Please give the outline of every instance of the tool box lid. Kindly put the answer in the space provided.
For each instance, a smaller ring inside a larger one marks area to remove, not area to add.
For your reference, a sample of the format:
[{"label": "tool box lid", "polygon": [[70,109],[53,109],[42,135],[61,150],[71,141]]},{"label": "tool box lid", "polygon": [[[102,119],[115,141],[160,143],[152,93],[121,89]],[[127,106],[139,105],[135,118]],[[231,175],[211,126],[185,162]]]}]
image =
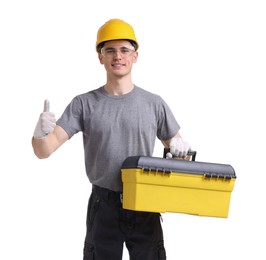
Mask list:
[{"label": "tool box lid", "polygon": [[228,164],[213,163],[205,162],[193,161],[172,159],[168,159],[156,157],[142,156],[130,156],[125,159],[122,165],[121,169],[126,169],[135,168],[142,169],[145,171],[163,172],[164,173],[169,174],[173,172],[182,173],[204,175],[205,177],[216,178],[225,178],[227,179],[236,178],[235,172],[232,166]]}]

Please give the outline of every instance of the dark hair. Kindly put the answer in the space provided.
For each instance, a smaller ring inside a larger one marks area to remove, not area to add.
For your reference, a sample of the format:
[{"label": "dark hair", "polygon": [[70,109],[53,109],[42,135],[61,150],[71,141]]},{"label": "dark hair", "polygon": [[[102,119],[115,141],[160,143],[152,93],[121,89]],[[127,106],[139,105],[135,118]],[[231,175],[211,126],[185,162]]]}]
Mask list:
[{"label": "dark hair", "polygon": [[97,48],[97,52],[100,53],[102,48],[104,47],[105,42],[100,42],[102,43],[98,44]]}]

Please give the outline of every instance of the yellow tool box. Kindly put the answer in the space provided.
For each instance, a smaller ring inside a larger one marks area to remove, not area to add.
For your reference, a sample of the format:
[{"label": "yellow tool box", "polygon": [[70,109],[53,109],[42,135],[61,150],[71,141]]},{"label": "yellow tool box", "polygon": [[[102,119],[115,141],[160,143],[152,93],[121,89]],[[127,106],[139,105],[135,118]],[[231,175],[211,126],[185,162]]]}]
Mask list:
[{"label": "yellow tool box", "polygon": [[173,212],[215,217],[228,217],[229,208],[231,193],[234,187],[236,177],[235,172],[232,166],[227,164],[220,164],[182,160],[161,158],[144,156],[133,156],[127,158],[124,162],[121,169],[123,186],[123,208],[137,211],[160,212]]}]

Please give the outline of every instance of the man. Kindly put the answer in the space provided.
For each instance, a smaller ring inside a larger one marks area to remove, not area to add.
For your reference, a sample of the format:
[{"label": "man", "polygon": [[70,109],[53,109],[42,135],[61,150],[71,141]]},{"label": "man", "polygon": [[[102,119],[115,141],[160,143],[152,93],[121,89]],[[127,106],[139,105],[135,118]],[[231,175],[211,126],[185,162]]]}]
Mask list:
[{"label": "man", "polygon": [[123,244],[128,248],[131,260],[158,260],[166,259],[166,255],[163,240],[163,234],[160,219],[160,214],[156,213],[129,211],[122,208],[122,183],[120,170],[123,162],[128,156],[141,155],[152,156],[156,137],[160,139],[165,147],[170,147],[173,154],[185,157],[190,146],[181,138],[178,132],[180,128],[168,106],[161,97],[136,86],[132,83],[131,71],[138,58],[138,43],[133,28],[127,23],[118,19],[111,19],[100,28],[97,35],[96,49],[100,63],[104,66],[107,73],[107,80],[105,85],[92,91],[76,96],[66,108],[57,122],[54,114],[48,111],[49,107],[47,102],[36,126],[32,143],[36,156],[40,158],[47,158],[64,143],[79,131],[83,132],[86,172],[92,185],[92,191],[88,205],[87,222],[87,230],[84,248],[84,260],[122,260]]}]

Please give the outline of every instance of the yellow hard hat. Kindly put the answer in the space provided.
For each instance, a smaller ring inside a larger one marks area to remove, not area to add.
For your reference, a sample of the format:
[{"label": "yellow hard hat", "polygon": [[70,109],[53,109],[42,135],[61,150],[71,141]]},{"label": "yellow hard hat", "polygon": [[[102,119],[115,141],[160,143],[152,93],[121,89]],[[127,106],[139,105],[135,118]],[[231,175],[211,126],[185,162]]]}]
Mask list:
[{"label": "yellow hard hat", "polygon": [[138,45],[136,37],[133,29],[132,26],[122,20],[118,19],[112,19],[108,21],[104,24],[104,25],[100,27],[97,34],[96,49],[97,53],[99,50],[99,45],[104,42],[107,41],[123,39],[132,41],[136,44],[135,49],[136,50],[138,49]]}]

